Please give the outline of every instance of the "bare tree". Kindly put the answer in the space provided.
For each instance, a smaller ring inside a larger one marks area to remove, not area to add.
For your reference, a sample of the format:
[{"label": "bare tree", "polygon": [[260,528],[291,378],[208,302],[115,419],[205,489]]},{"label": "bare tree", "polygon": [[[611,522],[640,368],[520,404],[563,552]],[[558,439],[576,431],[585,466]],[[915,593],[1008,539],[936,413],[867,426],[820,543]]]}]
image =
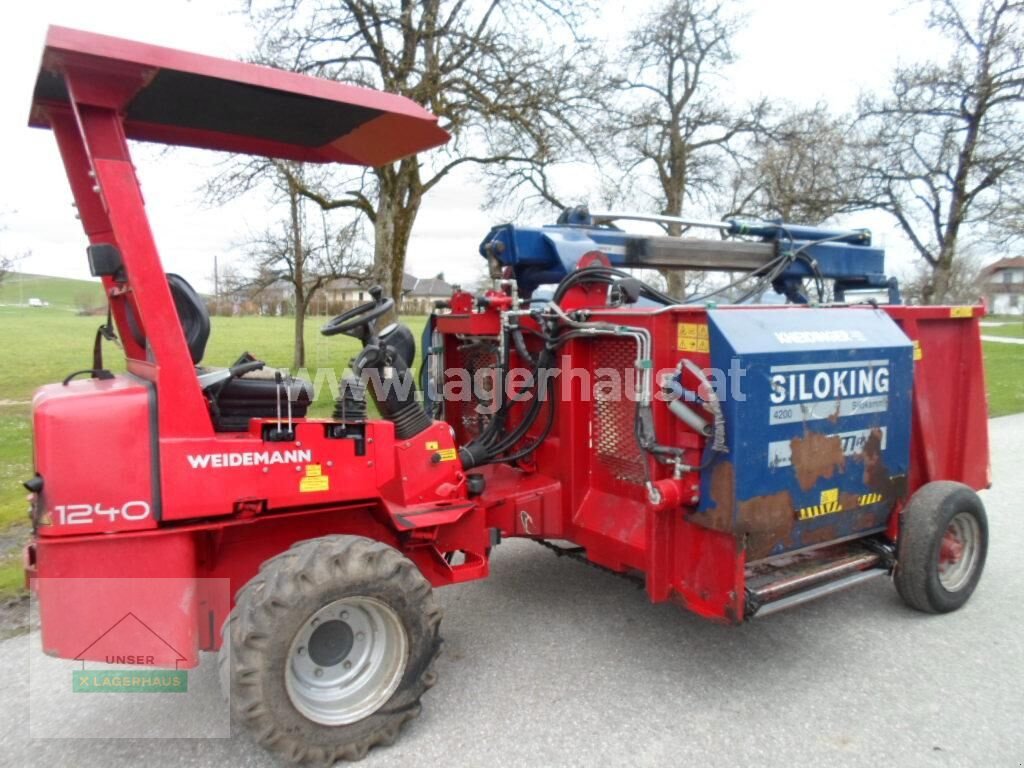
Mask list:
[{"label": "bare tree", "polygon": [[1011,181],[1005,185],[1007,189],[1005,202],[999,218],[993,222],[993,235],[992,244],[998,248],[1019,247],[1024,240],[1024,168],[1014,170]]},{"label": "bare tree", "polygon": [[[359,232],[358,220],[340,226],[328,221],[326,214],[318,214],[313,222],[307,220],[306,199],[300,190],[300,184],[308,183],[305,166],[282,161],[266,161],[260,173],[274,173],[275,189],[287,205],[287,215],[282,221],[268,227],[251,238],[245,246],[252,257],[252,272],[247,285],[250,292],[258,294],[281,284],[289,286],[294,306],[294,367],[305,366],[304,322],[312,297],[330,281],[345,276],[363,276],[357,247]],[[211,195],[233,195],[238,189],[231,186],[232,179],[249,183],[255,177],[227,176],[213,182],[208,191]],[[233,284],[226,286],[231,292],[237,292],[241,286]]]},{"label": "bare tree", "polygon": [[[294,0],[287,2],[252,2],[249,10],[263,37],[259,56],[264,63],[370,86],[401,94],[430,109],[455,139],[450,150],[437,151],[430,158],[414,157],[366,171],[324,177],[314,184],[296,184],[299,193],[326,209],[349,208],[363,216],[374,228],[374,268],[396,297],[400,295],[407,246],[424,196],[460,166],[499,167],[511,178],[510,190],[525,188],[547,197],[546,171],[580,130],[581,121],[573,113],[574,104],[590,104],[595,69],[584,60],[579,39],[573,35],[584,7],[569,0],[466,3],[462,0]],[[525,169],[540,169],[539,176]]]},{"label": "bare tree", "polygon": [[863,98],[860,123],[866,136],[864,173],[868,188],[864,203],[890,212],[932,273],[921,295],[928,304],[951,300],[952,280],[965,233],[974,225],[983,230],[1006,217],[1007,188],[1024,165],[1024,40],[1021,26],[1024,4],[1018,0],[981,0],[972,19],[965,14],[961,0],[933,0],[929,24],[953,43],[954,51],[947,62],[920,64],[896,69],[890,93],[884,98]]},{"label": "bare tree", "polygon": [[855,160],[855,142],[851,141],[849,120],[832,115],[824,103],[809,109],[789,108],[761,132],[753,136],[732,178],[728,215],[779,218],[786,222],[818,224],[857,205],[862,195]]},{"label": "bare tree", "polygon": [[0,283],[2,283],[10,273],[15,271],[18,263],[24,256],[18,256],[0,255]]},{"label": "bare tree", "polygon": [[[977,302],[982,293],[982,270],[973,250],[962,248],[957,258],[952,262],[947,282],[945,301],[956,304],[969,304]],[[932,289],[934,276],[932,267],[925,260],[919,260],[908,274],[900,279],[900,289],[903,300],[910,304],[928,304]]]},{"label": "bare tree", "polygon": [[[657,181],[656,203],[665,215],[681,216],[685,203],[707,201],[726,177],[726,164],[738,137],[759,129],[767,107],[762,102],[740,112],[726,105],[715,95],[715,81],[735,58],[731,41],[740,21],[726,12],[726,3],[713,0],[664,0],[639,23],[622,55],[623,76],[618,84],[625,95],[617,122],[620,127],[616,132],[625,182],[646,171]],[[682,296],[687,278],[673,270],[666,274],[671,294]],[[676,225],[667,227],[669,234],[679,235],[683,228]]]},{"label": "bare tree", "polygon": [[[0,285],[5,280],[10,273],[15,272],[20,261],[27,257],[30,253],[13,254],[6,251],[0,251]],[[7,229],[5,225],[0,225],[0,233]]]}]

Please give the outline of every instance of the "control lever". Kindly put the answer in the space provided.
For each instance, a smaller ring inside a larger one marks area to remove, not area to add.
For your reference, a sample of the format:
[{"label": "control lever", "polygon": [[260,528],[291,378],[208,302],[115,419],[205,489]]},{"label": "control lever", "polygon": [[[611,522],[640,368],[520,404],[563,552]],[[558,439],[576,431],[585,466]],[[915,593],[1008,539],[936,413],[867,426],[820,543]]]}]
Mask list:
[{"label": "control lever", "polygon": [[287,411],[288,431],[293,433],[292,408],[291,387],[293,380],[290,374],[286,377],[286,395]]},{"label": "control lever", "polygon": [[280,429],[281,415],[281,390],[282,376],[280,371],[275,371],[275,378],[276,417],[278,425]]},{"label": "control lever", "polygon": [[292,419],[292,408],[290,394],[290,385],[291,377],[288,378],[287,407],[287,429],[282,429],[282,422],[281,390],[285,380],[280,371],[275,371],[276,423],[273,428],[268,429],[264,428],[264,439],[270,442],[283,442],[295,440]]}]

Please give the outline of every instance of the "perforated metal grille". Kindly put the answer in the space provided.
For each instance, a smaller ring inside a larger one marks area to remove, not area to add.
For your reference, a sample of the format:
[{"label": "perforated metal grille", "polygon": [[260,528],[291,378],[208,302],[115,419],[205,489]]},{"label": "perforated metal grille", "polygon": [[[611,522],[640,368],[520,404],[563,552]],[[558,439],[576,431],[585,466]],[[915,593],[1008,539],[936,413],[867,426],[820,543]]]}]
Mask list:
[{"label": "perforated metal grille", "polygon": [[[595,380],[591,427],[591,436],[595,462],[599,470],[622,482],[641,484],[645,481],[643,458],[635,437],[634,421],[636,412],[635,391],[635,376],[636,344],[632,340],[616,339],[595,344],[593,362]],[[615,371],[618,378],[617,386],[606,385],[610,380],[608,376],[598,373],[601,368]]]},{"label": "perforated metal grille", "polygon": [[461,438],[464,442],[477,436],[488,423],[489,417],[485,409],[477,408],[482,402],[476,398],[476,382],[481,375],[486,383],[494,380],[489,376],[483,376],[484,372],[492,371],[497,361],[497,351],[495,346],[481,343],[463,346],[459,350],[459,361],[454,365],[464,368],[469,375],[474,394],[471,399],[447,403],[446,410],[449,422],[461,427]]}]

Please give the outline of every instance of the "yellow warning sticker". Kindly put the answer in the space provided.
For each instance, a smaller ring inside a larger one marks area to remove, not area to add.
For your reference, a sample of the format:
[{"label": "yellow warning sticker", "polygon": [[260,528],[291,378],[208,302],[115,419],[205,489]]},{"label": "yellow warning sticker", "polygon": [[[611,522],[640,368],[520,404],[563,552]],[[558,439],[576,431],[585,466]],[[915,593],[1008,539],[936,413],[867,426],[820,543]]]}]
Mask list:
[{"label": "yellow warning sticker", "polygon": [[457,459],[457,450],[454,448],[448,448],[437,451],[437,454],[440,458],[440,462],[453,461]]},{"label": "yellow warning sticker", "polygon": [[425,445],[426,450],[431,450],[436,451],[439,447],[439,443],[436,441],[427,441]]},{"label": "yellow warning sticker", "polygon": [[320,464],[307,464],[305,474],[300,480],[299,491],[302,493],[328,491],[330,487],[330,481],[328,476],[322,474],[322,469]]},{"label": "yellow warning sticker", "polygon": [[923,351],[919,340],[913,340],[913,360],[916,361],[923,359]]},{"label": "yellow warning sticker", "polygon": [[843,508],[839,501],[839,492],[838,488],[822,490],[820,497],[820,504],[808,507],[801,508],[798,512],[798,516],[800,521],[812,519],[825,515],[831,514],[843,511]]},{"label": "yellow warning sticker", "polygon": [[882,494],[876,493],[870,493],[859,496],[858,502],[860,506],[867,506],[881,502],[884,498]]},{"label": "yellow warning sticker", "polygon": [[957,306],[950,308],[950,318],[968,318],[973,317],[973,306]]},{"label": "yellow warning sticker", "polygon": [[701,352],[709,352],[708,331],[707,325],[696,323],[679,323],[677,327],[677,347],[680,351]]},{"label": "yellow warning sticker", "polygon": [[813,519],[818,517],[843,511],[842,505],[837,501],[801,508],[798,516],[801,521]]}]

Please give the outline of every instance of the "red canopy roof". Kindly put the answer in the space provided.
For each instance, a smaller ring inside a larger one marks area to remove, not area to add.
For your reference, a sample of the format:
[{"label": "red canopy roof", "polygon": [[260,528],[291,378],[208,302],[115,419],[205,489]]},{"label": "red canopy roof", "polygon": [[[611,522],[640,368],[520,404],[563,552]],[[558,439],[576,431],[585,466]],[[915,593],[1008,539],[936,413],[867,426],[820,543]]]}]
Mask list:
[{"label": "red canopy roof", "polygon": [[68,71],[79,75],[74,95],[76,103],[115,108],[124,115],[125,134],[132,139],[313,162],[336,162],[372,166],[381,165],[445,143],[450,135],[437,125],[437,117],[410,100],[401,96],[271,68],[211,57],[60,27],[50,27],[35,89],[29,123],[36,127],[49,127],[48,108],[69,104]]}]

